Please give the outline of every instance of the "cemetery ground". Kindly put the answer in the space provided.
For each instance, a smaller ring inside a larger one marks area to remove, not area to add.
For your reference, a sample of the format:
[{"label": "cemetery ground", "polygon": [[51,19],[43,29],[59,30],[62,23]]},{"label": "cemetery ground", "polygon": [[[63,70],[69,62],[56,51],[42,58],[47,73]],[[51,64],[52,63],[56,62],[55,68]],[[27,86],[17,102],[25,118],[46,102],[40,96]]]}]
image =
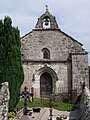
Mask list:
[{"label": "cemetery ground", "polygon": [[[62,102],[52,102],[53,109],[54,108],[58,110],[67,111],[71,111],[75,109],[76,109],[76,105],[74,104]],[[50,103],[49,99],[44,99],[36,98],[32,101],[34,102],[29,102],[28,100],[27,105],[29,107],[49,107]],[[19,101],[16,107],[16,109],[22,107],[23,107],[23,101]]]},{"label": "cemetery ground", "polygon": [[[15,110],[17,114],[14,114],[14,112],[11,112],[9,115],[9,117],[12,117],[12,120],[27,120],[25,119],[30,120],[48,120],[50,113],[50,104],[51,104],[49,100],[47,99],[42,99],[36,98],[32,101],[34,102],[29,102],[28,100],[27,105],[28,107],[27,108],[29,112],[29,114],[25,115],[23,115],[23,105],[24,107],[23,103],[24,105],[23,101],[19,101],[19,102],[16,107]],[[78,120],[79,114],[79,112],[77,108],[77,105],[68,103],[60,102],[52,102],[52,113],[53,119],[51,120]],[[68,118],[66,119],[56,119],[58,115],[59,117],[63,116],[65,116]],[[36,111],[36,113],[34,109],[36,109],[36,108],[40,108],[40,111]]]}]

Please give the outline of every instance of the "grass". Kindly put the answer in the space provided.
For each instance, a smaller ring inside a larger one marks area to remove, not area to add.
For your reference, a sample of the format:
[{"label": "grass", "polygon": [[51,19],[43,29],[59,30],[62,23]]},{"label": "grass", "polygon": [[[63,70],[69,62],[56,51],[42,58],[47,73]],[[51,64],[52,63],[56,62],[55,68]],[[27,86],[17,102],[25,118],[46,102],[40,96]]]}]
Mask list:
[{"label": "grass", "polygon": [[[58,109],[56,110],[67,111],[71,111],[76,109],[76,108],[75,104],[66,103],[62,102],[53,102],[52,105],[53,103],[53,108]],[[27,106],[30,107],[49,107],[50,103],[48,99],[42,99],[42,100],[38,98],[35,98],[33,102],[27,102]],[[19,101],[16,107],[19,108],[19,107],[23,107],[23,102],[21,101]]]},{"label": "grass", "polygon": [[[42,99],[42,102],[40,98],[35,98],[33,102],[29,102],[28,100],[27,105],[29,107],[47,107],[49,104],[49,100],[47,99]],[[23,107],[24,103],[21,101],[19,101],[16,107]]]},{"label": "grass", "polygon": [[61,102],[54,102],[53,104],[53,108],[58,109],[56,110],[67,111],[72,111],[76,109],[76,105],[74,104],[67,103]]}]

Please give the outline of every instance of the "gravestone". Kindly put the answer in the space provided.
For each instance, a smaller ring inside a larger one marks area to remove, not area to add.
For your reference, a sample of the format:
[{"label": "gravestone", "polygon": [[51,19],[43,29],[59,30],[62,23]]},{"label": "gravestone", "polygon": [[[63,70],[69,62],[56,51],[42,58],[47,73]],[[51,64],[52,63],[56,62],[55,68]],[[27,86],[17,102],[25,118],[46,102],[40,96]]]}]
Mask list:
[{"label": "gravestone", "polygon": [[9,96],[9,91],[8,82],[5,82],[1,84],[0,87],[0,120],[8,120],[8,109],[10,94]]}]

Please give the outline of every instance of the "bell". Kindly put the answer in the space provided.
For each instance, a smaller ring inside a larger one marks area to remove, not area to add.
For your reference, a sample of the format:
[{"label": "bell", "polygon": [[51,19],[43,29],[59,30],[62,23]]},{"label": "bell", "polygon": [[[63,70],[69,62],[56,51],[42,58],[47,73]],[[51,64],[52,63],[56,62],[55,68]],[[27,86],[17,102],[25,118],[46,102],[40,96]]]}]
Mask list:
[{"label": "bell", "polygon": [[48,26],[50,24],[46,21],[45,20],[45,25]]},{"label": "bell", "polygon": [[49,25],[49,21],[46,17],[45,21],[45,25],[48,26]]}]

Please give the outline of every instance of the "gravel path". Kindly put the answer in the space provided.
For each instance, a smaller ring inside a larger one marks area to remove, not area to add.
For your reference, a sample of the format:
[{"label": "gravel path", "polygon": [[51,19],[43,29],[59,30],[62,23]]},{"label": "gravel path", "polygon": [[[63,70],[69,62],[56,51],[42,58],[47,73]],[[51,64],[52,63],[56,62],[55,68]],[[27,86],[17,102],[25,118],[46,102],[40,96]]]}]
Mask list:
[{"label": "gravel path", "polygon": [[[42,108],[40,112],[41,113],[32,113],[32,115],[31,116],[27,115],[28,116],[23,115],[23,112],[22,111],[18,114],[16,118],[12,119],[15,120],[48,120],[49,115],[50,113],[49,108]],[[69,112],[65,111],[61,111],[54,109],[53,109],[52,113],[55,119],[57,117],[55,116],[62,115],[66,115],[67,116],[67,120],[79,120],[79,110],[78,109],[74,111]]]}]

